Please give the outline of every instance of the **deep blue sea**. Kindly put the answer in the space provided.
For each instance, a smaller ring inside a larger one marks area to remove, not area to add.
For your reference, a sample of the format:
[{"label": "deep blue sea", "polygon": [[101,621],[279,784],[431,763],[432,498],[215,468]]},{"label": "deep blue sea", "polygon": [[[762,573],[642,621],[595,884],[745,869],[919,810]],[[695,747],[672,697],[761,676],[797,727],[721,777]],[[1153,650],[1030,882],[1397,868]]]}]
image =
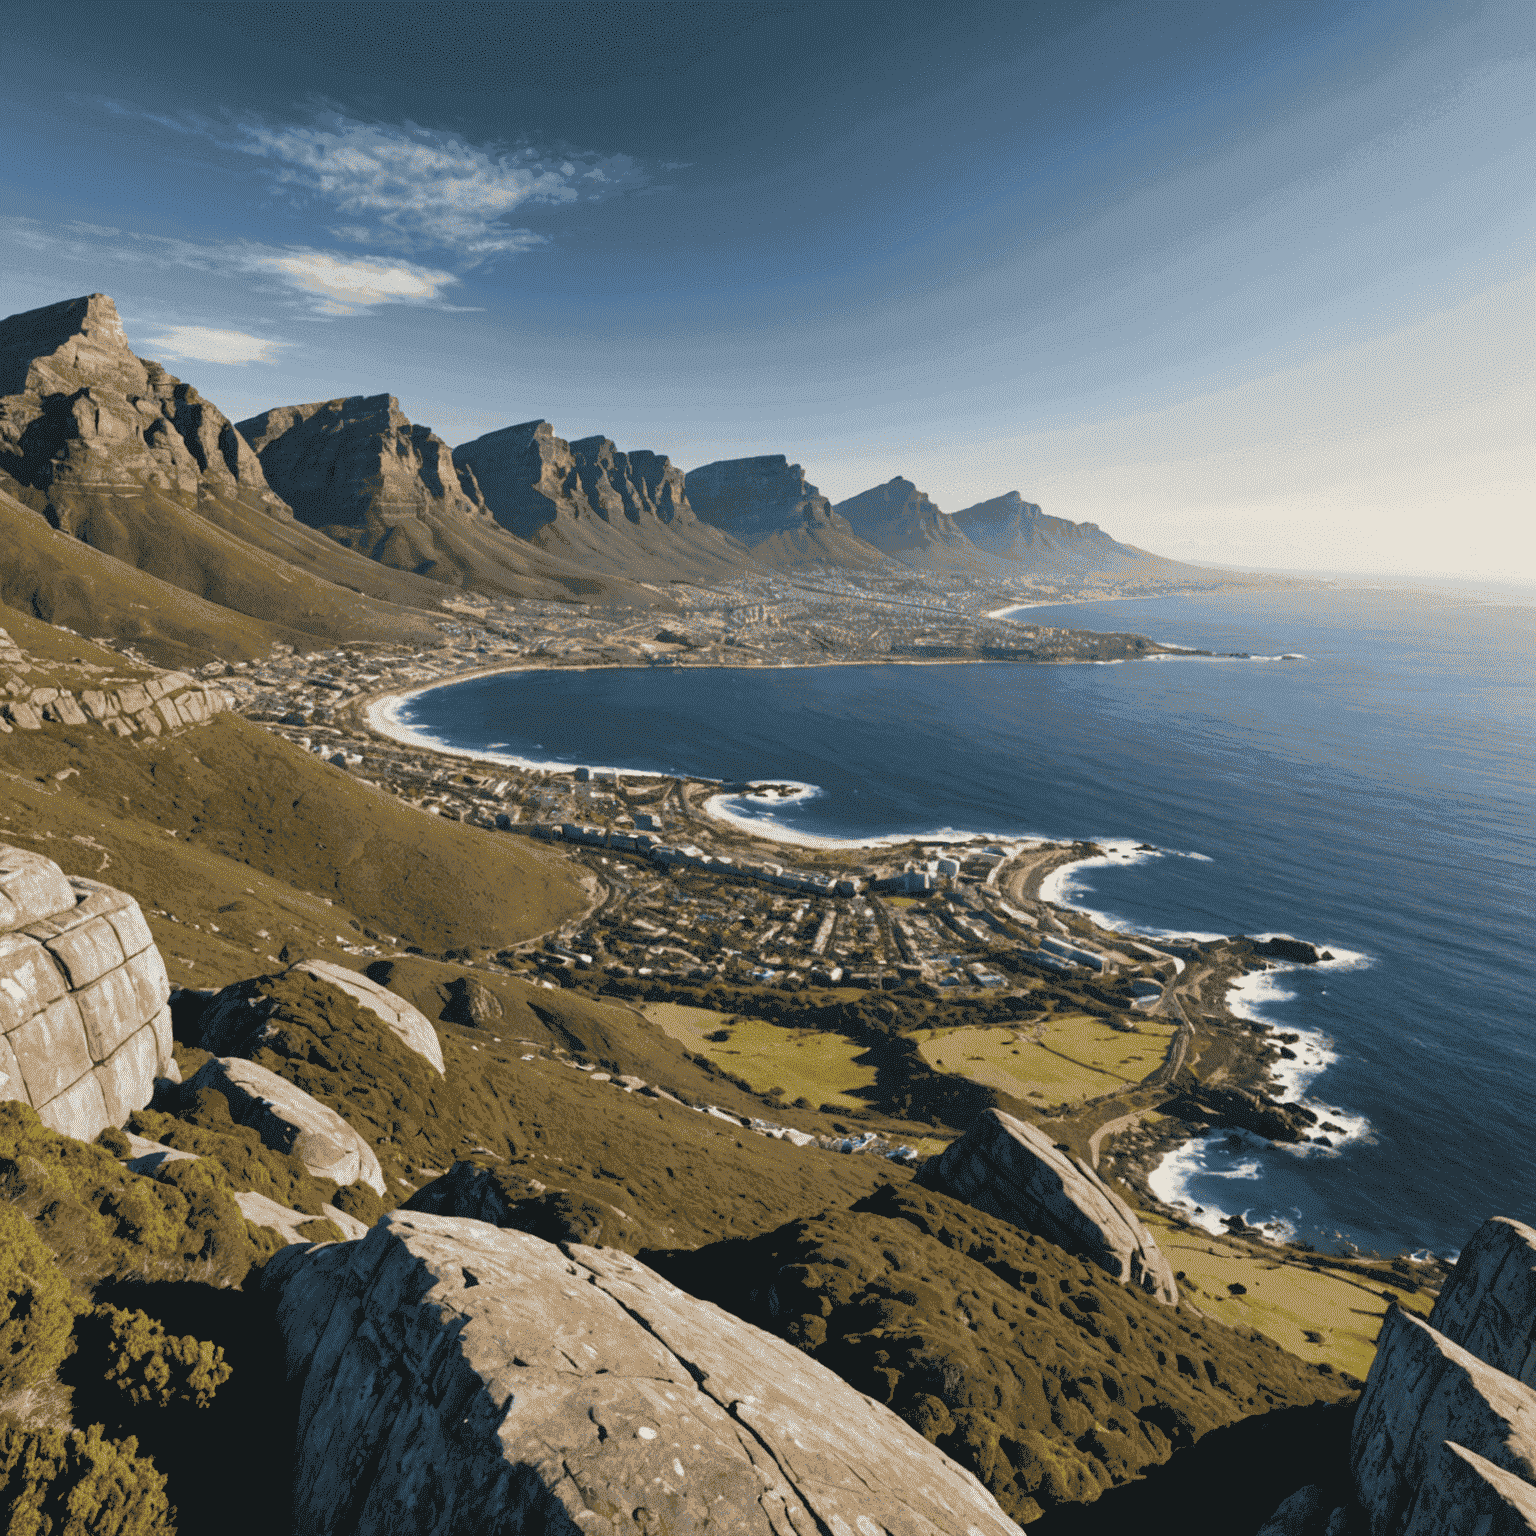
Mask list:
[{"label": "deep blue sea", "polygon": [[[771,812],[780,835],[844,839],[958,830],[997,836],[1085,837],[1117,844],[1115,858],[1076,868],[1059,895],[1119,926],[1159,934],[1287,933],[1333,950],[1337,964],[1272,973],[1233,999],[1239,1008],[1304,1038],[1292,1085],[1345,1129],[1338,1150],[1297,1153],[1222,1137],[1191,1144],[1160,1170],[1159,1191],[1201,1207],[1209,1224],[1229,1212],[1321,1246],[1453,1254],[1489,1213],[1536,1222],[1536,962],[1536,604],[1339,587],[1320,591],[1127,601],[1028,610],[1023,622],[1144,633],[1169,644],[1251,653],[1255,660],[1188,659],[1077,666],[973,665],[512,673],[433,690],[403,705],[399,721],[444,746],[496,751],[521,760],[805,783],[816,790]],[[756,819],[770,814],[750,798],[732,808]],[[1123,857],[1138,841],[1165,853]]]}]

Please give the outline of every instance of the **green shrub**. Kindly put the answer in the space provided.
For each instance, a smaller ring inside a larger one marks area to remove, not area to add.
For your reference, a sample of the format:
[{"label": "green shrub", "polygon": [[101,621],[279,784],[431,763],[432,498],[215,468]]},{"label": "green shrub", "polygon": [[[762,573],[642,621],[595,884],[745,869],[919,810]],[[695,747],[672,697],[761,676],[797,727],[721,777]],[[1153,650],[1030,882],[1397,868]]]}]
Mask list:
[{"label": "green shrub", "polygon": [[314,1243],[340,1242],[346,1240],[345,1235],[335,1223],[326,1218],[317,1218],[298,1224],[294,1231],[307,1242]]},{"label": "green shrub", "polygon": [[130,1173],[109,1151],[48,1130],[29,1106],[11,1100],[0,1104],[0,1198],[29,1216],[65,1278],[85,1287],[107,1278],[195,1279],[238,1285],[257,1256],[246,1224],[227,1189],[202,1164],[185,1160],[166,1167],[156,1179]]},{"label": "green shrub", "polygon": [[106,1328],[108,1364],[103,1376],[136,1407],[151,1406],[163,1409],[182,1404],[202,1409],[211,1405],[215,1391],[232,1375],[221,1348],[207,1340],[167,1334],[164,1325],[138,1310],[129,1311],[108,1305],[96,1308],[93,1320]]},{"label": "green shrub", "polygon": [[74,1319],[80,1308],[48,1248],[25,1215],[13,1205],[0,1203],[0,1392],[27,1386],[56,1367],[68,1353]]},{"label": "green shrub", "polygon": [[100,1424],[66,1435],[51,1429],[28,1430],[13,1420],[0,1420],[0,1518],[4,1518],[3,1536],[175,1536],[174,1515],[167,1498],[165,1478],[148,1458],[137,1455],[137,1441],[132,1437],[119,1441],[105,1439]]},{"label": "green shrub", "polygon": [[339,1190],[331,1203],[338,1209],[371,1227],[379,1221],[385,1213],[386,1208],[382,1199],[367,1185],[360,1181]]},{"label": "green shrub", "polygon": [[215,1090],[202,1090],[183,1110],[180,1118],[154,1111],[138,1111],[129,1122],[135,1132],[200,1158],[217,1181],[232,1192],[253,1191],[308,1215],[319,1216],[323,1204],[334,1202],[338,1187],[329,1179],[313,1177],[298,1156],[266,1147],[255,1130],[232,1121],[226,1096]]}]

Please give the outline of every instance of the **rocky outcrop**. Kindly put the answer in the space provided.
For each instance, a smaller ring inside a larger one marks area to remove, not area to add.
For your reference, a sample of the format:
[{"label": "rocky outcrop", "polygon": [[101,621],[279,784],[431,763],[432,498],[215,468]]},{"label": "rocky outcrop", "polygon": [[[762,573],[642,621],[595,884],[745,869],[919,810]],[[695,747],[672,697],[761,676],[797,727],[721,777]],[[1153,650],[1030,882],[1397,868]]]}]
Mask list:
[{"label": "rocky outcrop", "polygon": [[1053,1145],[1039,1130],[995,1108],[982,1114],[965,1134],[920,1170],[918,1182],[1039,1235],[1093,1262],[1123,1283],[1134,1285],[1166,1304],[1176,1304],[1179,1296],[1171,1268],[1148,1230],[1125,1202],[1112,1192],[1088,1164]]},{"label": "rocky outcrop", "polygon": [[1277,1143],[1293,1144],[1309,1140],[1318,1121],[1317,1113],[1298,1103],[1282,1102],[1243,1090],[1192,1084],[1181,1088],[1178,1094],[1158,1106],[1159,1112],[1187,1121],[1197,1133],[1215,1127],[1242,1129]]},{"label": "rocky outcrop", "polygon": [[687,472],[686,493],[697,516],[742,542],[759,562],[782,569],[803,566],[845,566],[864,568],[886,564],[881,552],[855,534],[847,519],[834,511],[828,498],[807,480],[800,464],[790,464],[783,454],[713,462]]},{"label": "rocky outcrop", "polygon": [[1531,1529],[1519,1507],[1531,1508],[1536,1482],[1536,1391],[1489,1365],[1413,1315],[1393,1307],[1384,1322],[1372,1368],[1356,1416],[1350,1444],[1357,1499],[1369,1517],[1372,1536],[1445,1536],[1451,1532],[1503,1533]]},{"label": "rocky outcrop", "polygon": [[[306,959],[295,962],[289,972],[298,972],[335,987],[375,1015],[407,1047],[427,1060],[440,1075],[445,1071],[441,1043],[431,1021],[404,998],[362,974],[331,962]],[[268,1035],[269,991],[264,989],[264,977],[232,984],[211,997],[198,1018],[197,1037],[200,1047],[217,1055],[248,1056],[262,1047]]]},{"label": "rocky outcrop", "polygon": [[[111,298],[94,294],[0,320],[0,490],[12,493],[55,529],[137,570],[208,601],[291,632],[347,639],[390,638],[424,629],[419,619],[384,610],[375,599],[421,607],[434,603],[442,589],[413,575],[387,572],[298,523],[265,478],[260,462],[237,428],[194,389],[131,350]],[[37,569],[33,579],[46,585],[54,608],[62,601],[58,578]],[[28,567],[37,566],[45,551],[28,544]]]},{"label": "rocky outcrop", "polygon": [[593,583],[505,531],[490,514],[472,473],[459,471],[447,444],[426,426],[410,422],[392,395],[380,394],[275,408],[240,423],[269,479],[304,523],[369,559],[449,585],[525,597],[564,597],[593,590]]},{"label": "rocky outcrop", "polygon": [[359,1243],[281,1252],[267,1264],[262,1285],[276,1292],[291,1378],[302,1378],[293,1522],[307,1536],[337,1532],[504,1536],[519,1532],[706,1533],[770,1536],[1007,1536],[1019,1532],[977,1481],[890,1413],[787,1344],[687,1295],[621,1252],[551,1244],[472,1221],[395,1212]]},{"label": "rocky outcrop", "polygon": [[1529,1387],[1536,1388],[1536,1228],[1498,1216],[1484,1223],[1460,1256],[1430,1315],[1430,1324],[1451,1341]]},{"label": "rocky outcrop", "polygon": [[232,1120],[255,1130],[265,1146],[297,1156],[312,1175],[331,1179],[343,1187],[361,1179],[382,1196],[386,1188],[379,1162],[370,1145],[340,1114],[275,1073],[244,1058],[212,1056],[181,1088],[184,1100],[210,1088],[225,1095]]},{"label": "rocky outcrop", "polygon": [[138,904],[130,896],[96,882],[65,876],[56,864],[38,854],[0,844],[0,1097],[28,1102],[51,1130],[89,1141],[151,1102],[155,1080],[171,1066],[172,1039],[167,972]]},{"label": "rocky outcrop", "polygon": [[499,997],[473,976],[460,976],[449,982],[446,989],[447,1001],[440,1015],[445,1021],[473,1028],[487,1028],[503,1019],[505,1011]]},{"label": "rocky outcrop", "polygon": [[346,1242],[362,1238],[368,1230],[363,1222],[328,1203],[321,1203],[321,1216],[317,1218],[285,1206],[258,1192],[235,1193],[233,1198],[243,1217],[254,1225],[274,1230],[289,1245],[307,1245],[315,1242],[312,1224],[319,1220],[330,1221]]},{"label": "rocky outcrop", "polygon": [[547,421],[534,421],[504,428],[453,449],[463,485],[475,484],[498,523],[517,537],[583,569],[655,580],[730,576],[755,567],[744,547],[697,517],[687,497],[683,474],[666,457],[645,451],[623,452],[601,435],[571,442],[559,438]]},{"label": "rocky outcrop", "polygon": [[855,534],[878,549],[911,565],[971,565],[977,563],[979,553],[953,518],[939,509],[910,481],[900,476],[836,505],[835,512],[846,519]]},{"label": "rocky outcrop", "polygon": [[295,962],[294,969],[336,986],[374,1014],[409,1048],[429,1061],[440,1075],[445,1073],[441,1043],[430,1020],[406,999],[364,975],[332,962],[305,959]]},{"label": "rocky outcrop", "polygon": [[0,323],[0,466],[21,483],[46,492],[57,486],[113,492],[150,486],[194,497],[201,493],[250,496],[278,516],[287,512],[267,484],[257,457],[228,419],[194,389],[130,350],[113,301],[103,294],[94,294],[11,317]]},{"label": "rocky outcrop", "polygon": [[116,736],[159,735],[203,723],[235,707],[235,696],[227,690],[199,681],[185,673],[174,671],[134,681],[118,678],[115,685],[84,689],[77,695],[72,689],[55,686],[13,641],[7,631],[0,629],[0,732],[43,729],[49,723],[80,727],[95,722]]}]

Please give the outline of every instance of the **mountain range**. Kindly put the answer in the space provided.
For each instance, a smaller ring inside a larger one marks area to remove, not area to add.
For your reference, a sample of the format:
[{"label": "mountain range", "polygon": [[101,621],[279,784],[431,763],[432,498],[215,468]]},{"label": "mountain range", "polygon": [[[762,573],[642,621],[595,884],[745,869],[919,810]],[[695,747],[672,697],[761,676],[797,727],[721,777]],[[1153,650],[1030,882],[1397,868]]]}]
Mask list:
[{"label": "mountain range", "polygon": [[1186,569],[1115,540],[1096,526],[1052,518],[1014,491],[949,515],[902,476],[835,505],[783,454],[716,461],[685,472],[660,453],[621,449],[603,435],[566,441],[543,419],[504,427],[455,448],[405,415],[389,393],[275,407],[238,424],[159,364],[133,354],[111,298],[95,293],[0,320],[0,516],[12,553],[1,579],[7,603],[170,651],[221,625],[226,643],[263,650],[274,639],[363,639],[424,629],[448,589],[503,596],[668,607],[668,583],[706,583],[779,570],[952,571],[1060,579],[1100,575],[1175,578]]}]

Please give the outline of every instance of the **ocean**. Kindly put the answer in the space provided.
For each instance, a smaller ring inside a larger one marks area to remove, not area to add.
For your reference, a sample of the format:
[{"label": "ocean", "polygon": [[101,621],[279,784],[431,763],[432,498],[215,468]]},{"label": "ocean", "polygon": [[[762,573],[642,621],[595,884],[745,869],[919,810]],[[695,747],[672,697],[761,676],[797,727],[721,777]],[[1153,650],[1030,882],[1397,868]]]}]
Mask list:
[{"label": "ocean", "polygon": [[1111,925],[1149,934],[1289,934],[1333,951],[1334,963],[1253,976],[1230,999],[1238,1011],[1300,1036],[1287,1084],[1341,1128],[1337,1148],[1294,1151],[1224,1134],[1189,1143],[1157,1170],[1153,1187],[1215,1229],[1227,1213],[1327,1249],[1452,1254],[1488,1214],[1536,1222],[1531,1137],[1536,1128],[1536,923],[1536,605],[1461,593],[1415,594],[1355,587],[1038,607],[1016,615],[1024,623],[1144,633],[1170,644],[1249,654],[1249,660],[1192,658],[1081,666],[971,665],[514,672],[431,690],[399,706],[398,723],[441,745],[538,762],[802,784],[792,801],[738,797],[722,808],[778,837],[819,841],[946,833],[1095,839],[1109,856],[1071,869],[1051,893]]}]

